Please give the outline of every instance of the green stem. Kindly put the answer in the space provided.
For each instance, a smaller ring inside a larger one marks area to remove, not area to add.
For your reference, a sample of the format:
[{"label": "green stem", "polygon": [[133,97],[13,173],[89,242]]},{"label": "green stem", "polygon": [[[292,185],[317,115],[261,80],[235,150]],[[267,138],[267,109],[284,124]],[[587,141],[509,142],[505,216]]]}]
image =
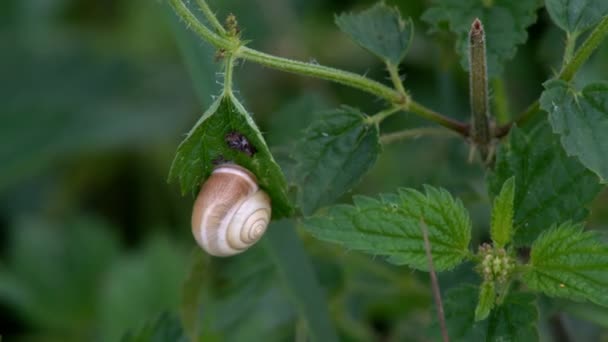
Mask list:
[{"label": "green stem", "polygon": [[235,52],[237,57],[252,61],[271,68],[279,70],[327,80],[349,86],[370,93],[387,100],[392,103],[403,103],[404,99],[397,91],[385,85],[357,74],[313,63],[308,63],[289,59],[275,56],[243,46]]},{"label": "green stem", "polygon": [[[574,55],[564,66],[557,77],[559,79],[567,82],[571,81],[576,73],[587,60],[605,38],[608,33],[608,16],[605,16],[584,41]],[[531,118],[536,113],[540,111],[539,99],[534,101],[530,106],[511,123],[502,126],[494,133],[498,137],[505,136],[508,132],[513,123],[522,124]]]},{"label": "green stem", "polygon": [[390,107],[371,116],[366,119],[367,123],[371,125],[376,125],[380,124],[383,120],[397,112],[401,110],[403,108],[397,107]]},{"label": "green stem", "polygon": [[403,83],[399,74],[398,66],[393,64],[387,61],[386,65],[392,82],[395,88],[403,97],[406,101],[403,101],[407,103],[409,97],[403,85]]},{"label": "green stem", "polygon": [[590,34],[577,51],[569,62],[564,67],[560,73],[559,79],[569,82],[573,78],[575,74],[597,48],[606,36],[608,33],[608,16],[605,16]]},{"label": "green stem", "polygon": [[227,35],[226,34],[226,30],[218,20],[216,16],[211,10],[206,1],[202,0],[196,0],[197,4],[203,13],[206,18],[214,29],[223,36]]},{"label": "green stem", "polygon": [[224,84],[224,93],[227,94],[232,94],[232,90],[233,84],[232,80],[233,78],[233,73],[235,57],[232,55],[228,55],[225,59],[225,63]]},{"label": "green stem", "polygon": [[183,19],[186,22],[187,26],[202,38],[218,48],[223,48],[227,50],[234,50],[234,42],[228,39],[221,37],[210,30],[198,20],[194,14],[187,8],[181,0],[170,0],[170,4],[179,17]]},{"label": "green stem", "polygon": [[403,140],[410,139],[415,139],[424,136],[456,137],[457,136],[455,132],[444,129],[446,128],[430,127],[422,127],[416,128],[403,130],[387,134],[381,135],[380,140],[382,144],[390,144],[398,142]]},{"label": "green stem", "polygon": [[565,45],[563,60],[563,65],[567,65],[573,57],[576,45],[576,41],[578,36],[578,33],[572,33],[568,32],[566,36],[566,40]]},{"label": "green stem", "polygon": [[508,103],[508,97],[506,89],[504,80],[499,77],[492,79],[492,83],[494,108],[495,115],[498,123],[503,124],[509,122],[510,119]]},{"label": "green stem", "polygon": [[[468,125],[433,111],[411,100],[405,91],[396,90],[372,79],[350,72],[313,63],[308,63],[275,56],[246,47],[241,45],[239,40],[220,36],[210,30],[202,24],[198,20],[187,7],[183,4],[182,0],[170,0],[171,5],[175,11],[195,33],[219,49],[224,49],[228,55],[232,56],[236,59],[240,58],[254,62],[274,69],[322,79],[334,82],[358,89],[384,99],[392,104],[460,133],[464,136],[468,136]],[[196,0],[202,2],[205,0]]]}]

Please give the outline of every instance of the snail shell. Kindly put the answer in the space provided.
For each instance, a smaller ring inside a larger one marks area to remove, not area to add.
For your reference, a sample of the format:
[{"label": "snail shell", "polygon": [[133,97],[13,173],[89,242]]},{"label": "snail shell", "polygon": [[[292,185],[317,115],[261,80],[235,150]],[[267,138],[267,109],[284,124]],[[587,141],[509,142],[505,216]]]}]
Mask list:
[{"label": "snail shell", "polygon": [[198,244],[208,253],[215,256],[230,256],[243,252],[259,240],[266,230],[271,217],[271,204],[269,196],[257,186],[257,178],[249,170],[234,164],[223,164],[216,167],[207,181],[203,184],[194,205],[192,219],[192,232]]}]

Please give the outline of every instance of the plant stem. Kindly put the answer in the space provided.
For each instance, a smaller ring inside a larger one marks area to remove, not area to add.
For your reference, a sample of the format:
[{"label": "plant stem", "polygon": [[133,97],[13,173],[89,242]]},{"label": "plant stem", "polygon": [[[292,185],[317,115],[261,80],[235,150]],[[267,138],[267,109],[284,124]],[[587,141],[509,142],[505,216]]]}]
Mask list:
[{"label": "plant stem", "polygon": [[430,242],[428,236],[428,229],[426,223],[421,219],[420,225],[422,232],[426,254],[429,266],[429,272],[433,293],[434,300],[436,305],[437,314],[442,334],[443,340],[445,342],[449,342],[449,337],[447,329],[439,284],[434,268],[431,250]]},{"label": "plant stem", "polygon": [[[567,58],[568,54],[572,53],[568,51],[574,48],[576,36],[571,35],[567,36],[566,46],[564,60],[565,64],[557,77],[559,79],[567,82],[571,81],[576,73],[587,60],[605,38],[608,33],[608,16],[605,16],[598,24],[581,45],[572,58]],[[524,112],[519,115],[513,122],[499,127],[495,133],[495,137],[501,137],[506,135],[513,123],[520,124],[524,123],[540,110],[539,100],[535,100],[532,104],[527,107]]]},{"label": "plant stem", "polygon": [[233,77],[233,73],[234,63],[235,59],[233,55],[228,55],[225,59],[225,63],[224,84],[224,88],[223,92],[226,94],[232,94],[232,89],[233,85],[232,81]]},{"label": "plant stem", "polygon": [[443,126],[461,134],[461,135],[466,137],[469,136],[469,125],[448,117],[442,115],[420,104],[413,100],[410,100],[409,104],[404,110],[417,114],[417,115],[439,124]]},{"label": "plant stem", "polygon": [[392,63],[388,62],[387,61],[386,65],[392,82],[395,88],[404,98],[406,103],[409,98],[405,89],[403,85],[403,83],[399,74],[398,65],[393,65]]},{"label": "plant stem", "polygon": [[470,99],[472,123],[471,128],[471,137],[474,143],[479,149],[483,161],[488,160],[489,151],[488,146],[490,142],[491,138],[489,122],[489,104],[486,55],[485,34],[481,21],[475,18],[469,34],[469,58],[470,92]]},{"label": "plant stem", "polygon": [[571,60],[575,50],[577,37],[578,37],[578,33],[572,33],[568,32],[566,36],[566,40],[565,45],[563,60],[563,65],[567,65],[570,61]]},{"label": "plant stem", "polygon": [[203,13],[206,18],[214,29],[223,36],[227,35],[226,34],[226,30],[218,20],[216,16],[211,10],[206,1],[202,0],[196,0],[197,4]]},{"label": "plant stem", "polygon": [[[468,125],[445,116],[410,100],[404,88],[405,97],[401,92],[369,78],[350,72],[313,63],[308,63],[275,56],[243,46],[238,39],[232,39],[218,35],[199,22],[192,12],[184,5],[183,0],[169,0],[171,5],[179,17],[183,19],[190,29],[217,48],[225,50],[227,54],[233,55],[235,59],[241,58],[252,61],[265,66],[279,70],[327,80],[355,88],[366,92],[384,99],[393,104],[462,134],[464,136],[468,136]],[[213,14],[210,10],[204,14],[207,15]],[[205,0],[196,0],[202,3]]]},{"label": "plant stem", "polygon": [[234,42],[228,39],[219,36],[210,30],[198,20],[194,14],[187,7],[181,0],[170,0],[169,2],[178,16],[184,20],[187,26],[202,38],[218,48],[223,48],[227,50],[234,50]]},{"label": "plant stem", "polygon": [[571,59],[562,69],[558,78],[568,82],[571,81],[575,74],[597,48],[606,36],[608,33],[608,16],[605,16],[594,29],[582,44]]},{"label": "plant stem", "polygon": [[385,85],[357,74],[313,63],[308,63],[289,59],[275,56],[246,47],[242,45],[235,53],[238,57],[255,62],[259,64],[279,70],[324,79],[356,88],[380,97],[392,103],[404,103],[403,97],[395,90]]},{"label": "plant stem", "polygon": [[419,128],[408,129],[391,133],[385,134],[380,136],[380,142],[383,144],[389,144],[398,142],[403,140],[410,139],[414,139],[418,138],[422,136],[427,136],[454,137],[458,136],[455,132],[444,129],[446,128],[432,127],[421,127]]},{"label": "plant stem", "polygon": [[369,117],[368,117],[366,121],[370,124],[378,125],[379,124],[385,119],[390,116],[399,111],[403,108],[400,107],[390,107],[375,114]]}]

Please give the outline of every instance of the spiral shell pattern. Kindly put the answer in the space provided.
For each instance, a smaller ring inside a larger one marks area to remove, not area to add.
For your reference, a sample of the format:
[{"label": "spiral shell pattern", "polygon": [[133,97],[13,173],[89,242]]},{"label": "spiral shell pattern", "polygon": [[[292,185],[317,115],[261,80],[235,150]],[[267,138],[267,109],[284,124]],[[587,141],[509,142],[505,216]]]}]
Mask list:
[{"label": "spiral shell pattern", "polygon": [[271,206],[269,196],[258,187],[256,177],[249,171],[237,165],[231,164],[224,164],[217,167],[209,178],[203,185],[194,205],[192,220],[192,228],[193,234],[199,245],[210,254],[216,256],[230,256],[243,252],[259,240],[266,230],[271,217]]}]

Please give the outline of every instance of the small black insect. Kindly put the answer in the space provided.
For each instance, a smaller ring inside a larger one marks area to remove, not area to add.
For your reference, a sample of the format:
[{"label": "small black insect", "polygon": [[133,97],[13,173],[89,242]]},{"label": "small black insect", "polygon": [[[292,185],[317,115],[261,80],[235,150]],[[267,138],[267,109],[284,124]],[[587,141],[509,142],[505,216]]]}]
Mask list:
[{"label": "small black insect", "polygon": [[254,146],[250,144],[246,137],[240,133],[235,131],[231,131],[225,135],[225,140],[228,146],[233,149],[246,153],[251,158],[257,151]]}]

